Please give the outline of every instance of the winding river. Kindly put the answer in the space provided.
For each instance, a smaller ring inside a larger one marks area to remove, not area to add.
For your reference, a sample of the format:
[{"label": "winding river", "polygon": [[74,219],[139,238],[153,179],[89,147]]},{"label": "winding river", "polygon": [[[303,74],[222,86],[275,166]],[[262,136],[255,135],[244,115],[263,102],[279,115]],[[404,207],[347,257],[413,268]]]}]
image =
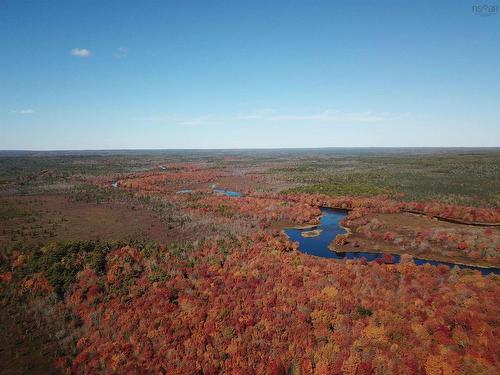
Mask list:
[{"label": "winding river", "polygon": [[[217,194],[221,194],[225,195],[229,197],[241,197],[242,195],[242,193],[235,191],[227,190],[223,189],[213,188],[212,191]],[[178,194],[189,194],[195,192],[191,189],[182,189],[175,192]]]},{"label": "winding river", "polygon": [[[328,246],[335,238],[337,234],[342,234],[346,232],[340,225],[340,221],[347,216],[347,211],[338,209],[326,208],[321,208],[322,214],[319,225],[306,229],[286,228],[285,232],[291,240],[299,243],[299,250],[306,254],[327,258],[339,259],[359,259],[364,258],[368,261],[372,261],[382,257],[384,254],[369,252],[337,252],[330,250]],[[463,269],[471,269],[480,271],[484,276],[491,273],[500,274],[500,268],[488,268],[464,265],[445,262],[414,258],[415,264],[420,265],[428,264],[435,265],[445,265],[451,267],[457,266]],[[302,236],[302,232],[308,232],[316,229],[322,230],[318,236],[312,237],[306,237]],[[394,263],[399,263],[401,257],[397,254],[391,254],[394,258]]]}]

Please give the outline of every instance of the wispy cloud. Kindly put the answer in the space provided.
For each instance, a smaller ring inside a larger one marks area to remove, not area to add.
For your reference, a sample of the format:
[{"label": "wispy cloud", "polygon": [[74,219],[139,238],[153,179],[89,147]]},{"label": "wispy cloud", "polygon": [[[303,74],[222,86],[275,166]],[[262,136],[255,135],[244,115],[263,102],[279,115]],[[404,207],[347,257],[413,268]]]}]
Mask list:
[{"label": "wispy cloud", "polygon": [[10,114],[21,115],[26,115],[33,114],[34,112],[34,110],[30,109],[19,109],[21,110],[16,110],[10,111]]},{"label": "wispy cloud", "polygon": [[70,51],[70,54],[73,56],[84,58],[90,57],[92,55],[91,51],[85,48],[75,48]]},{"label": "wispy cloud", "polygon": [[114,58],[117,59],[123,59],[127,57],[129,52],[129,49],[125,47],[120,47],[116,49],[113,55]]},{"label": "wispy cloud", "polygon": [[178,120],[178,124],[183,125],[199,125],[206,124],[210,122],[210,120],[206,118],[192,118],[190,119],[186,119],[179,121]]},{"label": "wispy cloud", "polygon": [[194,117],[174,115],[153,116],[142,118],[139,120],[150,122],[157,122],[181,125],[195,125],[235,123],[248,123],[263,122],[286,123],[299,122],[307,124],[321,123],[326,124],[334,124],[341,123],[345,124],[364,123],[375,123],[405,118],[408,114],[398,114],[383,112],[362,111],[358,112],[347,112],[335,110],[328,110],[306,113],[283,113],[270,109],[264,109],[251,113],[235,115],[221,116],[206,115]]},{"label": "wispy cloud", "polygon": [[319,112],[311,113],[280,114],[269,110],[265,110],[249,115],[240,116],[240,120],[255,120],[277,122],[297,122],[320,123],[363,123],[380,122],[402,117],[404,115],[398,115],[387,113],[378,113],[369,111],[357,112],[345,112],[334,110],[327,110]]},{"label": "wispy cloud", "polygon": [[207,116],[200,116],[196,117],[173,115],[152,115],[154,116],[141,117],[136,120],[141,121],[155,123],[160,123],[182,125],[201,125],[208,124],[225,122],[228,118],[221,117]]}]

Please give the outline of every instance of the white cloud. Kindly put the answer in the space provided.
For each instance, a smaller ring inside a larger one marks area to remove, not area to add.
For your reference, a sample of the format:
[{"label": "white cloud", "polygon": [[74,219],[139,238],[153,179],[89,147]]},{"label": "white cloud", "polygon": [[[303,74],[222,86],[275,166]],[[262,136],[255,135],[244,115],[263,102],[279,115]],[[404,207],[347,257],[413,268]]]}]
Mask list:
[{"label": "white cloud", "polygon": [[10,112],[12,114],[20,115],[24,115],[33,114],[34,112],[34,110],[30,109],[23,109],[19,110],[15,110]]},{"label": "white cloud", "polygon": [[75,48],[70,51],[71,55],[74,56],[84,58],[89,57],[92,55],[91,51],[85,48]]},{"label": "white cloud", "polygon": [[127,57],[129,52],[129,49],[124,47],[120,47],[116,49],[113,55],[114,58],[118,59],[122,59]]}]

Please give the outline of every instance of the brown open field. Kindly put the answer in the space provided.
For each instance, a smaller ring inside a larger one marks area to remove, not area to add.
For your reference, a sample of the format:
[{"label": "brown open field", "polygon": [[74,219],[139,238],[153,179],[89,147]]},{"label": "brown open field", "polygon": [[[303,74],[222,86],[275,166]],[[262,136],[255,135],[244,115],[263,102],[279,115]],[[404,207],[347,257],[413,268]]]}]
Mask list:
[{"label": "brown open field", "polygon": [[99,239],[104,241],[125,240],[150,240],[160,243],[167,243],[179,234],[146,210],[135,210],[120,203],[97,203],[75,202],[62,195],[33,195],[29,196],[17,196],[1,197],[0,202],[1,221],[0,246],[18,243],[25,245],[45,244],[50,241],[82,241]]}]

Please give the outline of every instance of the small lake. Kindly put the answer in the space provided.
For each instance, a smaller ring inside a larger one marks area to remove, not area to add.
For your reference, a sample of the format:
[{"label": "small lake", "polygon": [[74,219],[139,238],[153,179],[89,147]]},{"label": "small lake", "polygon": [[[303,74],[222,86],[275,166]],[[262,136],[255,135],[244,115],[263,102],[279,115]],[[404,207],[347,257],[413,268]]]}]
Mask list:
[{"label": "small lake", "polygon": [[222,189],[220,189],[214,188],[213,190],[214,192],[219,194],[223,194],[230,197],[240,197],[243,195],[239,192]]},{"label": "small lake", "polygon": [[[286,228],[285,232],[292,241],[299,243],[299,250],[304,253],[310,255],[341,260],[342,259],[359,259],[364,258],[368,261],[373,261],[381,258],[384,254],[371,252],[339,252],[331,251],[328,247],[330,243],[334,240],[337,234],[342,234],[347,232],[340,226],[340,221],[347,216],[347,211],[338,209],[326,208],[321,208],[322,214],[320,220],[320,224],[314,227],[304,229]],[[418,265],[428,264],[435,265],[446,265],[450,267],[458,266],[463,269],[472,269],[480,271],[484,275],[491,273],[500,274],[500,268],[486,268],[462,265],[451,263],[414,258],[414,263]],[[322,231],[319,236],[313,237],[303,237],[301,233],[310,231],[315,229],[321,229]],[[401,257],[397,254],[391,254],[394,259],[394,263],[399,263]]]}]

